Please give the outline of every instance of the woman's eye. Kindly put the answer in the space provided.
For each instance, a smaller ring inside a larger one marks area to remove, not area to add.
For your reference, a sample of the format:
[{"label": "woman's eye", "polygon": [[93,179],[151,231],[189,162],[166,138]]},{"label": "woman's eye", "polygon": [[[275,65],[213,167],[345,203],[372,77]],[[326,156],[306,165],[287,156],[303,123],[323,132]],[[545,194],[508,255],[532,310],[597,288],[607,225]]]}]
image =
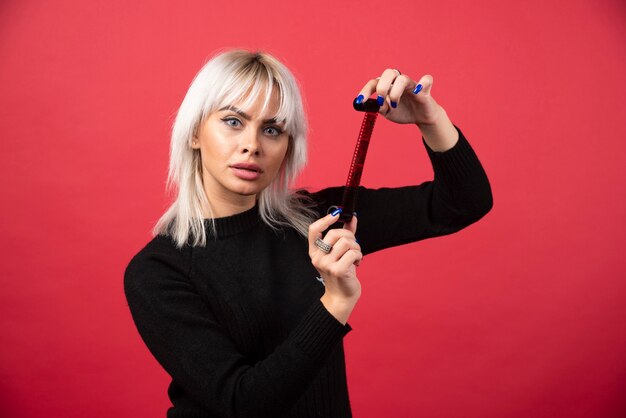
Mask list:
[{"label": "woman's eye", "polygon": [[228,126],[233,127],[238,127],[242,124],[241,123],[238,119],[234,118],[225,118],[223,119],[222,119]]},{"label": "woman's eye", "polygon": [[267,127],[265,132],[271,136],[280,136],[283,132],[280,128],[274,127]]}]

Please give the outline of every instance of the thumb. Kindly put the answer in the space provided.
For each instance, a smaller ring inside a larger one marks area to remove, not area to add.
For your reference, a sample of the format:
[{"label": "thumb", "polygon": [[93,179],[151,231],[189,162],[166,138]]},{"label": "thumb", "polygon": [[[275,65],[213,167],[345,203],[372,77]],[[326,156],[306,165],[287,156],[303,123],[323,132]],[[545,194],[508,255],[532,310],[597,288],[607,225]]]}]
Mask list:
[{"label": "thumb", "polygon": [[344,224],[343,229],[346,229],[350,231],[354,234],[356,234],[358,220],[355,212],[353,215],[350,221]]},{"label": "thumb", "polygon": [[431,75],[427,74],[427,75],[422,76],[418,82],[418,86],[420,83],[422,86],[422,88],[418,95],[423,95],[425,96],[430,95],[431,90],[434,82],[433,78]]}]

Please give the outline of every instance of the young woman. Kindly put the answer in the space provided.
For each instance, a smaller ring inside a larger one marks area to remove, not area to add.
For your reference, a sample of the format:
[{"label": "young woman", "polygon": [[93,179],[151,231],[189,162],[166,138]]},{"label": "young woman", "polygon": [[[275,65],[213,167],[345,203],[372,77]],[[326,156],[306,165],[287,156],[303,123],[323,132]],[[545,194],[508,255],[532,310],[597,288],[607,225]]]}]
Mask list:
[{"label": "young woman", "polygon": [[338,210],[326,215],[328,208],[341,203],[343,187],[328,188],[318,192],[292,191],[288,188],[306,162],[306,119],[297,82],[287,68],[269,54],[234,50],[217,55],[202,68],[191,85],[177,115],[172,132],[169,184],[176,192],[176,199],[154,228],[154,238],[132,259],[125,273],[125,291],[134,321],[148,348],[172,378],[169,393],[172,404],[167,417],[350,417],[342,339],[351,329],[347,322],[362,292],[355,270],[364,254],[421,239],[453,233],[483,217],[493,205],[488,179],[470,145],[430,94],[433,78],[424,75],[418,82],[392,68],[366,83],[356,101],[363,101],[376,93],[382,115],[392,122],[418,125],[434,169],[434,180],[415,186],[374,190],[359,188],[358,215],[341,228]]}]

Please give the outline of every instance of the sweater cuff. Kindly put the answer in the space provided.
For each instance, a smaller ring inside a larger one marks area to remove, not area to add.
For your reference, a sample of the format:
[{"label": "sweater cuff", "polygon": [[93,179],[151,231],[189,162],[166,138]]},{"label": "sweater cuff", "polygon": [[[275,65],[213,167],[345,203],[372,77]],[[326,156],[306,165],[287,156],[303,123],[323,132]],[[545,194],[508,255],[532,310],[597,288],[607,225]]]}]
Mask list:
[{"label": "sweater cuff", "polygon": [[317,300],[311,307],[302,319],[299,326],[294,330],[293,337],[297,345],[307,354],[312,358],[326,357],[352,328],[347,323],[345,326],[329,313],[320,300]]},{"label": "sweater cuff", "polygon": [[422,139],[433,167],[435,178],[440,178],[447,182],[455,183],[460,181],[477,170],[483,170],[481,165],[475,153],[466,138],[458,127],[453,125],[458,132],[459,136],[457,143],[451,149],[441,152],[432,151],[423,138]]}]

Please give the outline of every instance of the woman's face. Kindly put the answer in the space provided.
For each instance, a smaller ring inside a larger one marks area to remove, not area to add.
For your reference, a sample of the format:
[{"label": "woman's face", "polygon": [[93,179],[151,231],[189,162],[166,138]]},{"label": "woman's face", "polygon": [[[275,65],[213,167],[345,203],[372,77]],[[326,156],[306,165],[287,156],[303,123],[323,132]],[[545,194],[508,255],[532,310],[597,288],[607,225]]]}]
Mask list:
[{"label": "woman's face", "polygon": [[251,108],[244,112],[235,103],[211,113],[200,128],[192,148],[200,150],[203,173],[204,190],[211,203],[214,217],[226,216],[254,206],[257,194],[267,187],[278,174],[289,146],[289,135],[283,131],[285,123],[278,123],[273,118],[278,109],[278,92],[274,91],[265,115],[259,114],[262,106],[263,96]]}]

